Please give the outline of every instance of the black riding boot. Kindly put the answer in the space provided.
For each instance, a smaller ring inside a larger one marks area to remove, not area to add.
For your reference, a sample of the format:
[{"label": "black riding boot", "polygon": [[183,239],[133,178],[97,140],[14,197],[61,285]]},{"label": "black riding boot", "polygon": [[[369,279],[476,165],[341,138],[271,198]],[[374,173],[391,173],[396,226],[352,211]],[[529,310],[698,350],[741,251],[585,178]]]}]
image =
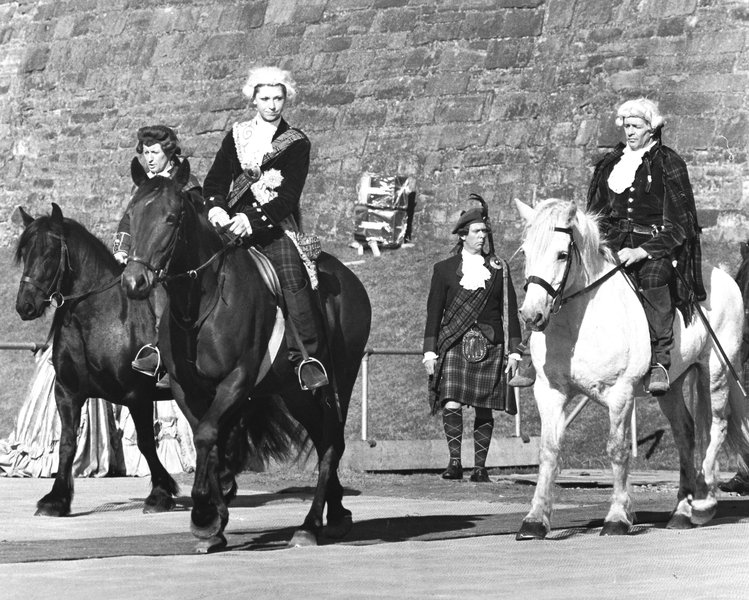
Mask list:
[{"label": "black riding boot", "polygon": [[321,361],[325,355],[321,338],[324,334],[322,316],[312,296],[313,292],[308,282],[299,292],[286,292],[284,296],[287,307],[288,315],[296,328],[299,337],[309,358],[304,359],[302,351],[291,327],[286,327],[286,340],[289,351],[289,358],[297,372],[302,389],[315,389],[328,384],[327,372]]},{"label": "black riding boot", "polygon": [[650,370],[650,379],[648,390],[654,396],[662,395],[669,391],[670,387],[668,372],[671,363],[670,352],[673,346],[673,333],[674,309],[669,286],[661,286],[656,288],[642,290],[643,304],[649,327],[652,351],[652,360]]}]

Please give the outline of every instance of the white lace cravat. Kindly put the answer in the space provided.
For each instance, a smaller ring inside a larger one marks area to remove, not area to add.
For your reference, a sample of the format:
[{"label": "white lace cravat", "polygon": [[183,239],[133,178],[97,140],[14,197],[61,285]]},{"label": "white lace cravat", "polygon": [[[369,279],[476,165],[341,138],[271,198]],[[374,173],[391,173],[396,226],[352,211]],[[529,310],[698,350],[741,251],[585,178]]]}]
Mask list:
[{"label": "white lace cravat", "polygon": [[474,290],[486,287],[486,282],[491,276],[491,274],[484,264],[484,257],[480,254],[471,254],[464,250],[461,251],[463,277],[460,279],[460,285],[467,290]]},{"label": "white lace cravat", "polygon": [[624,149],[622,157],[612,170],[609,176],[608,181],[609,188],[616,194],[621,193],[631,185],[634,180],[636,172],[642,161],[644,155],[654,146],[655,140],[643,148],[638,150],[631,150],[628,145]]},{"label": "white lace cravat", "polygon": [[233,127],[233,135],[240,164],[244,170],[257,168],[262,164],[263,156],[272,151],[272,139],[276,132],[280,120],[270,123],[257,116],[249,121],[235,123]]}]

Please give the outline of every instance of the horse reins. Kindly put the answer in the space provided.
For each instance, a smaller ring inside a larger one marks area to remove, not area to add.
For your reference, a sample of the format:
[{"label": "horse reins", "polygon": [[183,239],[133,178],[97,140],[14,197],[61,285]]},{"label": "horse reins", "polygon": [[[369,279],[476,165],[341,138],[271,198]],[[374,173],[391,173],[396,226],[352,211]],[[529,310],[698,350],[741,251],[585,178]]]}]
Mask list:
[{"label": "horse reins", "polygon": [[530,275],[526,280],[524,287],[526,291],[529,284],[534,283],[542,287],[552,297],[552,314],[556,314],[561,308],[561,306],[573,299],[590,291],[601,285],[616,273],[622,270],[625,266],[621,263],[587,286],[568,296],[563,297],[564,290],[566,286],[571,268],[572,260],[574,255],[579,257],[579,250],[574,240],[573,231],[571,227],[554,227],[553,231],[556,232],[566,233],[569,237],[567,255],[564,272],[558,288],[554,290],[553,286],[543,279],[534,275]]},{"label": "horse reins", "polygon": [[163,283],[167,283],[176,279],[187,278],[195,280],[200,272],[209,266],[229,250],[241,245],[241,239],[238,235],[231,239],[204,262],[195,268],[184,272],[171,275],[167,275],[178,240],[179,241],[183,220],[185,199],[181,196],[182,205],[182,209],[174,234],[171,239],[167,250],[168,258],[163,268],[159,269],[147,261],[135,255],[128,256],[128,262],[132,261],[142,265],[154,273],[155,277],[154,284]]}]

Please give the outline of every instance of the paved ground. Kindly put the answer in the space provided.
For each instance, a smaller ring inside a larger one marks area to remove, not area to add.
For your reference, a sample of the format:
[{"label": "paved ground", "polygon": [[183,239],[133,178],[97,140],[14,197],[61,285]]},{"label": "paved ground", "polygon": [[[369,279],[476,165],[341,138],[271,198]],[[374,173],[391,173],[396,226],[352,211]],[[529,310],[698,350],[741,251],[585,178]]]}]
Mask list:
[{"label": "paved ground", "polygon": [[214,555],[194,555],[195,539],[188,533],[190,477],[181,478],[183,492],[175,512],[159,515],[142,515],[142,501],[148,490],[148,480],[129,478],[77,480],[72,517],[58,519],[33,517],[36,500],[50,489],[50,480],[0,479],[0,599],[52,598],[86,600],[177,598],[183,600],[210,598],[554,598],[577,599],[632,598],[749,598],[749,498],[722,495],[718,517],[707,527],[686,531],[670,531],[663,528],[675,499],[675,473],[635,473],[633,479],[638,518],[633,534],[622,538],[601,538],[598,534],[611,492],[605,472],[565,473],[559,480],[552,535],[544,542],[516,542],[514,536],[533,492],[533,475],[495,474],[491,485],[441,481],[435,474],[397,475],[364,475],[351,472],[343,475],[347,488],[346,506],[354,512],[355,526],[345,540],[315,548],[289,549],[285,545],[309,508],[311,475],[302,473],[285,478],[266,474],[243,474],[227,531],[228,550]]}]

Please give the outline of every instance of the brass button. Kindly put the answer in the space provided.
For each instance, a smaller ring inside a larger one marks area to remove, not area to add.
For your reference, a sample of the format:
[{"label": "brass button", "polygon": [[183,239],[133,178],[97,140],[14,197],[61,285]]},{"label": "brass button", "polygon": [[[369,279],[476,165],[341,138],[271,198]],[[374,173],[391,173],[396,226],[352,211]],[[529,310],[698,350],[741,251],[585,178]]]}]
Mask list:
[{"label": "brass button", "polygon": [[633,212],[633,208],[632,207],[628,207],[627,210],[628,213],[632,213]]}]

